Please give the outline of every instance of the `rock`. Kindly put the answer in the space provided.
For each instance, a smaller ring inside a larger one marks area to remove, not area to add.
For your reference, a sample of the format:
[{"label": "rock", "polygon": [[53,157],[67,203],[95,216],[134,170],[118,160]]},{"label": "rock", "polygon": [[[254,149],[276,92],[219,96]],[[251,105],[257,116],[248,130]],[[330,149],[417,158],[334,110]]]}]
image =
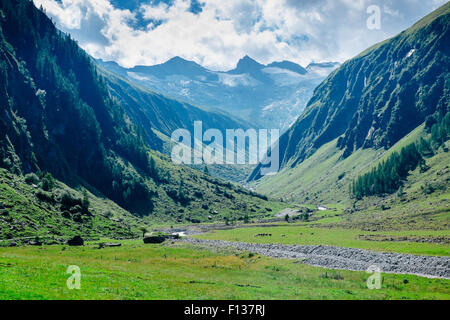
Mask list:
[{"label": "rock", "polygon": [[32,240],[28,242],[28,245],[35,246],[42,246],[42,242],[41,242],[38,240]]},{"label": "rock", "polygon": [[159,244],[164,242],[167,238],[166,236],[161,235],[158,235],[154,236],[148,236],[143,239],[143,242],[146,244]]},{"label": "rock", "polygon": [[143,241],[147,244],[157,244],[162,243],[166,240],[170,239],[172,240],[176,239],[180,239],[180,235],[178,234],[169,234],[171,235],[165,234],[158,234],[156,235],[152,235],[144,237]]},{"label": "rock", "polygon": [[67,244],[70,246],[83,246],[84,244],[84,240],[79,236],[75,236],[75,237],[67,241]]},{"label": "rock", "polygon": [[14,241],[12,241],[9,243],[9,247],[16,247],[17,245],[18,244]]}]

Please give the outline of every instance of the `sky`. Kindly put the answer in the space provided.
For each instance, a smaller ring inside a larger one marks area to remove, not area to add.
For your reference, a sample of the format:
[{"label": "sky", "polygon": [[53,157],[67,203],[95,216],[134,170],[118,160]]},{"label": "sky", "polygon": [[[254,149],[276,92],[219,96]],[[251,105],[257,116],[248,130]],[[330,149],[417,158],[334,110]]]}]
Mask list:
[{"label": "sky", "polygon": [[213,70],[229,70],[235,67],[238,60],[246,55],[266,64],[275,61],[289,60],[305,66],[312,62],[334,61],[344,62],[374,44],[396,35],[444,3],[448,0],[34,0],[35,6],[43,7],[59,29],[70,34],[93,57],[109,61],[114,61],[125,67],[132,67],[136,65],[152,65],[162,63],[175,56],[194,61]]}]

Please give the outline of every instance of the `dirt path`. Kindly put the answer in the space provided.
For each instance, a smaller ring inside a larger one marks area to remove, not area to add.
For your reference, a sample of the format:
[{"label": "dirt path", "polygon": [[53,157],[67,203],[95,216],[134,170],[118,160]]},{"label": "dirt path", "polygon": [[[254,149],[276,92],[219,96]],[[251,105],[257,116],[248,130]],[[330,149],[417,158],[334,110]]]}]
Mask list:
[{"label": "dirt path", "polygon": [[428,277],[450,279],[450,257],[419,256],[407,254],[389,253],[385,253],[352,248],[324,246],[307,246],[272,244],[261,244],[237,242],[232,242],[216,240],[203,240],[186,237],[179,241],[210,248],[230,248],[257,253],[261,255],[276,258],[284,258],[297,260],[301,263],[333,269],[341,269],[357,271],[365,271],[371,266],[377,266],[382,272],[387,273],[412,274]]}]

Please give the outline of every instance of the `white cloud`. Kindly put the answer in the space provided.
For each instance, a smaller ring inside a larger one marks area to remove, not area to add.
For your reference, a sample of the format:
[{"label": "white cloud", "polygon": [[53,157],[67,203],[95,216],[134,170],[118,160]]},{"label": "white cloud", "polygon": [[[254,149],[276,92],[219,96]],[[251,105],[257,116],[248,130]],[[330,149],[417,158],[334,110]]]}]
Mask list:
[{"label": "white cloud", "polygon": [[[139,8],[133,11],[114,7],[109,0],[33,0],[37,6],[43,5],[49,15],[56,20],[58,27],[72,34],[86,51],[95,57],[107,60],[114,60],[126,67],[130,67],[138,64],[149,65],[163,62],[174,56],[180,56],[214,69],[222,70],[234,67],[238,59],[247,54],[264,63],[282,60],[289,60],[305,65],[313,61],[345,61],[371,45],[401,31],[438,6],[446,2],[445,0],[264,0],[203,0],[203,9],[197,14],[190,12],[191,0],[175,0],[169,5],[163,2],[141,1]],[[371,4],[379,5],[382,9],[382,29],[376,31],[367,29],[366,24],[367,16],[366,9]]]}]

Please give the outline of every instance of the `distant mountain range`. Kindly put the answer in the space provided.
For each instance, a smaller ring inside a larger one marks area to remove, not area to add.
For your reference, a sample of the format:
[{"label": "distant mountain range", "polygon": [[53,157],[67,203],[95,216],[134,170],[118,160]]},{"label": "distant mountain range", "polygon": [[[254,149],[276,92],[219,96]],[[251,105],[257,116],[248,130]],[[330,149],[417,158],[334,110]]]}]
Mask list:
[{"label": "distant mountain range", "polygon": [[245,55],[237,64],[235,69],[225,72],[209,70],[192,61],[188,61],[179,57],[175,57],[162,64],[151,66],[137,66],[133,68],[123,68],[114,62],[96,61],[103,67],[135,83],[155,91],[192,104],[226,111],[247,121],[255,127],[264,128],[278,128],[284,131],[293,123],[303,109],[313,93],[314,88],[331,72],[338,67],[338,63],[331,62],[321,63],[313,63],[305,68],[291,61],[274,62],[267,65],[262,64]]}]

